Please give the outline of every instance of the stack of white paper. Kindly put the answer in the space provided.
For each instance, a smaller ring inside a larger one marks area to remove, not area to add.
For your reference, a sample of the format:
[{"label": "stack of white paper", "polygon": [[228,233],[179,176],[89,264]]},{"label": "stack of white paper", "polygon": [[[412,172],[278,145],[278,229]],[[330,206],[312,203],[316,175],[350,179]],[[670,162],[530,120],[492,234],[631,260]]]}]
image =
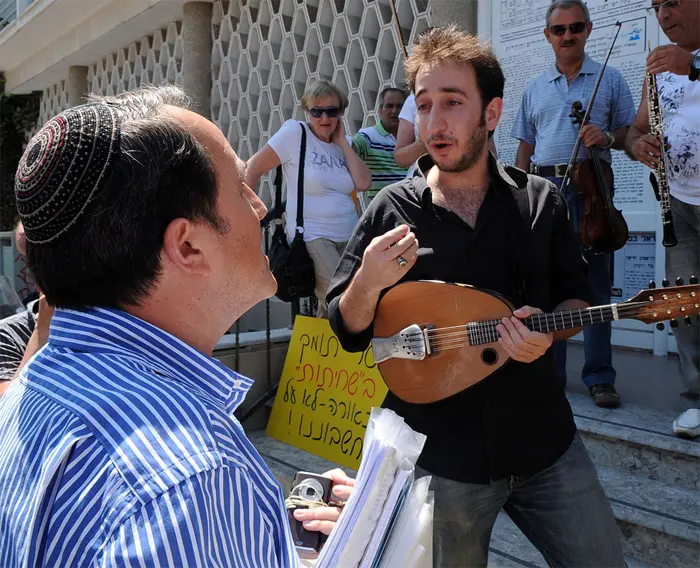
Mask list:
[{"label": "stack of white paper", "polygon": [[414,431],[406,425],[403,419],[389,409],[372,409],[364,444],[363,456],[352,495],[343,510],[335,529],[324,546],[315,564],[316,568],[348,568],[411,567],[430,568],[432,564],[432,494],[428,493],[429,476],[414,482],[415,464],[425,442],[425,436]]}]

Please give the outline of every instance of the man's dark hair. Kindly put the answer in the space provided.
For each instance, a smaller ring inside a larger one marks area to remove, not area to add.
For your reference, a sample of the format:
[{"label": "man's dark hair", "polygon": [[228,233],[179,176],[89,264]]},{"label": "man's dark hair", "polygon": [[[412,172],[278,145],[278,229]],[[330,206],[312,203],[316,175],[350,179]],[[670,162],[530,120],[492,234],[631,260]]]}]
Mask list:
[{"label": "man's dark hair", "polygon": [[411,92],[415,92],[416,77],[420,69],[425,65],[434,65],[442,63],[451,63],[459,65],[471,64],[474,69],[478,88],[482,101],[482,105],[484,110],[491,100],[503,97],[505,78],[498,60],[491,48],[477,37],[466,33],[453,25],[448,27],[435,27],[420,35],[414,46],[410,55],[405,64],[407,79]]},{"label": "man's dark hair", "polygon": [[403,95],[405,101],[407,94],[405,90],[395,87],[386,87],[379,93],[378,100],[380,105],[385,104],[385,97],[387,93],[393,92],[397,92]]},{"label": "man's dark hair", "polygon": [[161,252],[166,228],[176,217],[206,223],[223,233],[229,229],[217,214],[217,182],[215,169],[205,149],[182,123],[166,113],[166,105],[189,108],[189,99],[178,86],[143,88],[112,97],[91,96],[91,101],[109,104],[119,114],[121,121],[120,149],[114,157],[103,183],[73,226],[54,241],[41,244],[27,243],[27,260],[33,275],[50,304],[58,307],[78,309],[94,306],[118,308],[128,305],[138,305],[153,288],[161,272]]}]

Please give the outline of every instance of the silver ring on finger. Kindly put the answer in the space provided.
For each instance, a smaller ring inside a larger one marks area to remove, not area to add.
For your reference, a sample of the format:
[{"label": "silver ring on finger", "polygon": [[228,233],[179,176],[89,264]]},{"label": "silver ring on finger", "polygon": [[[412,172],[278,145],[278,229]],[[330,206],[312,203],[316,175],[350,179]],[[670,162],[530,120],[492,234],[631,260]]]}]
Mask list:
[{"label": "silver ring on finger", "polygon": [[398,256],[396,259],[397,265],[398,263],[399,268],[403,268],[408,265],[408,261],[402,256]]}]

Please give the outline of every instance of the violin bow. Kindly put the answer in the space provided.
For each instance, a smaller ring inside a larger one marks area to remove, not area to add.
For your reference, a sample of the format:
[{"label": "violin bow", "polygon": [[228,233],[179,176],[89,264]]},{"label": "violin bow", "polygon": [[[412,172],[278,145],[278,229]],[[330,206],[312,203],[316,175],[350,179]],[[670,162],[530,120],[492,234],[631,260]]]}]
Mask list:
[{"label": "violin bow", "polygon": [[408,57],[407,50],[401,27],[400,26],[397,9],[396,8],[395,0],[390,0],[391,9],[392,9],[393,18],[398,36],[399,41],[402,52],[405,59]]},{"label": "violin bow", "polygon": [[[602,78],[604,72],[607,66],[608,62],[621,29],[622,23],[618,21],[614,24],[615,29],[603,64],[600,70],[592,93],[583,118],[579,131],[586,125],[589,119],[592,109]],[[578,135],[577,140],[567,166],[566,172],[561,184],[561,191],[564,193],[570,181],[573,168],[576,163],[582,140]]]}]

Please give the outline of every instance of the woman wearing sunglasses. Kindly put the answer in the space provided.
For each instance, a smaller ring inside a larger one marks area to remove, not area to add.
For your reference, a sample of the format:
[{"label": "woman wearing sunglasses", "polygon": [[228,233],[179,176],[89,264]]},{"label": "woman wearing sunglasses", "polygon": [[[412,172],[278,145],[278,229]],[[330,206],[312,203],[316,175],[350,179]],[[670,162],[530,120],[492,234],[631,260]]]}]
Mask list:
[{"label": "woman wearing sunglasses", "polygon": [[319,304],[318,317],[326,317],[326,291],[346,244],[358,221],[357,211],[351,195],[354,190],[365,191],[371,187],[371,172],[351,147],[351,137],[345,135],[342,118],[348,103],[347,96],[331,82],[322,80],[312,84],[302,96],[301,105],[306,117],[306,123],[288,119],[265,146],[248,161],[246,179],[248,185],[254,189],[260,177],[281,164],[286,192],[286,234],[289,242],[293,241],[296,225],[298,180],[302,127],[306,130],[306,148],[304,164],[304,240],[314,264],[316,279],[316,294]]}]

